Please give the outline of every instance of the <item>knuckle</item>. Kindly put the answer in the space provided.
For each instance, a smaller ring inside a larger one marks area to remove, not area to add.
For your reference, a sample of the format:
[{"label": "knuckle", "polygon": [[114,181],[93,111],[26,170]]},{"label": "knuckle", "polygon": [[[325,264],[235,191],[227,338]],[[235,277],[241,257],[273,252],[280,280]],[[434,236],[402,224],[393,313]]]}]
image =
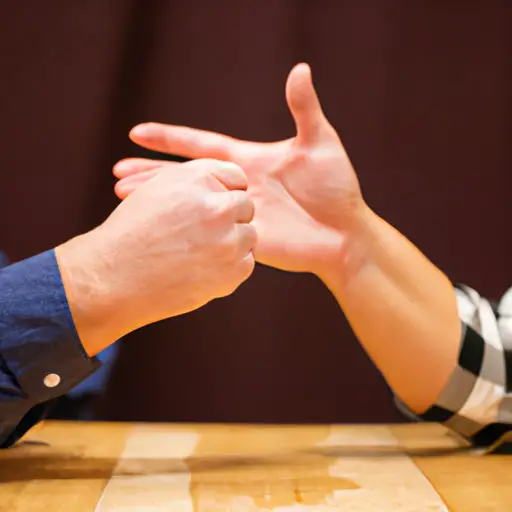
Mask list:
[{"label": "knuckle", "polygon": [[202,160],[202,165],[195,167],[195,177],[198,183],[207,188],[218,191],[235,188],[247,189],[248,184],[246,175],[242,168],[233,162],[217,160]]},{"label": "knuckle", "polygon": [[230,161],[219,160],[210,158],[205,158],[203,159],[195,160],[196,166],[199,171],[205,174],[214,174],[219,171],[224,171],[229,172],[240,173],[244,174],[242,168],[238,165]]},{"label": "knuckle", "polygon": [[236,237],[233,233],[228,234],[230,235],[223,239],[222,245],[224,252],[225,257],[227,261],[231,263],[236,261],[238,257],[239,253],[239,245],[238,241]]},{"label": "knuckle", "polygon": [[218,260],[220,264],[232,265],[236,259],[238,250],[237,244],[234,237],[232,233],[229,233],[228,235],[216,237],[215,243],[211,244],[211,251],[214,257]]},{"label": "knuckle", "polygon": [[209,184],[212,177],[212,173],[206,168],[202,167],[196,168],[193,174],[193,181],[202,187]]},{"label": "knuckle", "polygon": [[258,239],[258,234],[256,229],[253,225],[249,224],[248,227],[248,238],[251,242],[254,246],[255,245]]},{"label": "knuckle", "polygon": [[243,169],[239,165],[229,161],[223,161],[219,163],[218,171],[225,175],[230,177],[234,181],[242,183],[247,183],[247,179],[246,174]]},{"label": "knuckle", "polygon": [[234,268],[234,272],[232,273],[230,290],[231,294],[234,291],[244,282],[251,276],[253,272],[255,267],[255,262],[252,256],[248,256],[238,262],[238,263]]},{"label": "knuckle", "polygon": [[227,267],[228,271],[222,273],[223,287],[223,297],[231,294],[244,282],[251,276],[255,268],[256,263],[253,255],[251,253],[242,258],[238,256],[235,260],[229,261],[229,265]]},{"label": "knuckle", "polygon": [[234,190],[228,192],[224,194],[223,200],[225,203],[225,207],[227,211],[231,212],[237,210],[241,208],[249,208],[250,201],[245,191],[238,190]]},{"label": "knuckle", "polygon": [[211,169],[210,170],[206,170],[198,174],[197,179],[197,183],[205,190],[215,191],[218,192],[225,191],[226,189],[225,185],[218,179],[218,173]]},{"label": "knuckle", "polygon": [[217,194],[215,194],[208,190],[200,189],[198,195],[200,207],[199,212],[200,216],[204,222],[209,223],[216,222],[220,218],[222,218],[225,212],[225,207],[222,202],[218,200]]},{"label": "knuckle", "polygon": [[254,258],[251,253],[242,259],[241,259],[237,265],[238,269],[238,278],[243,281],[247,279],[251,275],[254,270],[255,266],[255,262]]},{"label": "knuckle", "polygon": [[202,182],[206,178],[214,174],[216,166],[216,161],[211,159],[200,159],[185,163],[184,165],[190,165],[192,173],[197,181]]},{"label": "knuckle", "polygon": [[241,166],[231,161],[223,160],[217,160],[216,163],[219,169],[221,169],[234,172],[236,173],[240,173],[244,174],[243,170],[242,170]]},{"label": "knuckle", "polygon": [[243,208],[250,211],[253,208],[252,203],[248,198],[246,192],[236,190],[238,191],[224,191],[221,193],[210,194],[210,201],[214,203],[212,207],[216,218],[223,217],[227,219],[233,219],[233,213],[236,213],[239,209]]},{"label": "knuckle", "polygon": [[218,170],[222,168],[222,166],[223,162],[218,160],[212,159],[205,159],[204,162],[204,172],[211,175],[215,175]]},{"label": "knuckle", "polygon": [[251,275],[255,268],[256,264],[256,262],[253,254],[252,251],[249,255],[244,258],[243,263],[245,270],[247,273],[247,275]]}]

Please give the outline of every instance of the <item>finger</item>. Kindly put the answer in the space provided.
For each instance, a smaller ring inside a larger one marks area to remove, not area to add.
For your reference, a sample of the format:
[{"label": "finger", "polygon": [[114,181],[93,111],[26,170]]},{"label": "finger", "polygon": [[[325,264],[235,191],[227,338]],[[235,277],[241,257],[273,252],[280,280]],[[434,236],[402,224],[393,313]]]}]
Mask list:
[{"label": "finger", "polygon": [[256,246],[258,238],[256,230],[253,225],[249,224],[236,224],[238,243],[242,257],[246,257],[252,254]]},{"label": "finger", "polygon": [[131,175],[150,170],[164,166],[175,167],[181,165],[179,162],[173,162],[169,161],[139,158],[127,158],[116,163],[113,168],[113,173],[117,178],[121,179]]},{"label": "finger", "polygon": [[322,132],[322,128],[328,123],[323,113],[322,108],[313,84],[312,80],[310,67],[306,64],[299,64],[292,69],[289,75],[286,86],[286,96],[289,108],[296,124],[298,141],[304,144],[312,144],[318,141],[318,139]]},{"label": "finger", "polygon": [[241,223],[249,223],[253,220],[255,212],[254,203],[249,198],[246,192],[239,190],[236,190],[225,193],[222,197],[227,203],[226,208],[232,213],[234,222]]},{"label": "finger", "polygon": [[114,189],[115,193],[119,199],[123,200],[127,197],[140,186],[154,177],[163,170],[159,168],[153,170],[142,172],[138,174],[134,174],[121,179],[115,184]]},{"label": "finger", "polygon": [[[211,168],[207,171],[228,190],[247,190],[248,185],[247,176],[241,167],[231,162],[224,162],[216,161],[211,166]],[[198,165],[205,161],[198,160],[189,163]],[[184,166],[189,165],[185,162]]]},{"label": "finger", "polygon": [[248,254],[243,255],[239,261],[238,260],[234,266],[235,275],[231,277],[236,277],[235,283],[231,280],[229,284],[227,289],[222,293],[218,296],[224,297],[228,296],[235,292],[252,274],[255,268],[255,260],[254,256],[251,252],[246,253]]},{"label": "finger", "polygon": [[170,154],[179,155],[186,158],[212,158],[222,160],[230,160],[231,152],[239,141],[222,134],[182,126],[159,124],[161,123],[144,123],[136,126],[131,130],[129,135],[132,141],[143,147],[152,150]]},{"label": "finger", "polygon": [[247,280],[252,274],[255,268],[255,264],[256,264],[254,255],[252,251],[246,254],[242,262],[243,272],[243,281]]}]

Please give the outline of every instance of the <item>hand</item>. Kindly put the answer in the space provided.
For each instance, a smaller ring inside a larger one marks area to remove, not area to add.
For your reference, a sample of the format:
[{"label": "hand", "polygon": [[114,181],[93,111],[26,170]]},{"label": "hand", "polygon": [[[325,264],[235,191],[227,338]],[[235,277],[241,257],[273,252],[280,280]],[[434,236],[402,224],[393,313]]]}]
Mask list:
[{"label": "hand", "polygon": [[[60,267],[64,270],[66,291],[77,306],[74,312],[80,315],[85,303],[108,312],[105,316],[116,332],[106,338],[119,337],[141,326],[196,309],[213,299],[231,294],[252,273],[254,266],[253,248],[256,241],[256,230],[250,225],[255,209],[246,192],[247,184],[245,175],[240,167],[232,163],[212,160],[196,160],[179,166],[170,172],[162,173],[143,184],[121,204],[99,228],[56,249]],[[86,315],[82,315],[85,323],[89,322]]]},{"label": "hand", "polygon": [[[336,298],[357,337],[392,389],[414,412],[421,413],[434,403],[456,368],[461,336],[457,304],[451,282],[400,233],[370,210],[363,200],[357,178],[338,136],[323,114],[306,65],[299,65],[292,70],[287,82],[286,97],[297,128],[297,135],[291,139],[269,144],[242,141],[218,134],[183,127],[152,124],[139,125],[131,133],[131,140],[147,148],[191,158],[208,157],[235,162],[243,168],[248,178],[248,193],[256,208],[254,223],[259,236],[255,254],[257,261],[286,270],[314,272],[326,285]],[[143,182],[156,174],[170,172],[173,166],[167,163],[136,159],[121,161],[113,170],[119,180],[115,191],[121,199],[129,196]]]},{"label": "hand", "polygon": [[[133,141],[146,148],[189,158],[213,158],[235,162],[243,168],[248,178],[248,192],[256,207],[254,225],[258,232],[258,242],[255,254],[258,261],[284,270],[322,273],[322,269],[335,260],[338,265],[346,250],[347,241],[364,215],[366,210],[355,173],[336,132],[324,115],[312,83],[309,67],[301,63],[293,69],[287,81],[286,98],[296,124],[297,134],[294,138],[274,143],[257,143],[238,140],[219,134],[183,127],[149,123],[135,127],[130,134]],[[128,159],[120,162],[114,167],[114,173],[120,180],[116,186],[116,194],[123,199],[133,192],[141,183],[165,169],[171,170],[177,164],[141,159]]]}]

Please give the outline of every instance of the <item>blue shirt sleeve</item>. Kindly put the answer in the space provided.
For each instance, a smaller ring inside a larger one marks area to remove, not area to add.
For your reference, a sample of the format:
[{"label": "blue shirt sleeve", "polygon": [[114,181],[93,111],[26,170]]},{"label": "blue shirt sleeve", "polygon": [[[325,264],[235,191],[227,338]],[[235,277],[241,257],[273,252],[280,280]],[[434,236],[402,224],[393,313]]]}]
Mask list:
[{"label": "blue shirt sleeve", "polygon": [[47,402],[67,392],[94,372],[100,365],[99,360],[87,356],[75,329],[54,251],[52,250],[0,269],[0,447],[11,446],[44,416]]}]

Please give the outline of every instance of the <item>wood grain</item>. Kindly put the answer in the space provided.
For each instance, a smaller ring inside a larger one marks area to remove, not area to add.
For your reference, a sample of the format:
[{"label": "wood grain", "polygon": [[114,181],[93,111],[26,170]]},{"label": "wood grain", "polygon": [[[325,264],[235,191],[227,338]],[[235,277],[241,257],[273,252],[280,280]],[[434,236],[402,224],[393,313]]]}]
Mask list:
[{"label": "wood grain", "polygon": [[511,458],[501,455],[478,455],[467,450],[462,442],[437,425],[363,426],[275,426],[129,424],[48,422],[42,430],[31,433],[23,443],[13,449],[0,451],[0,511],[13,512],[70,511],[78,512],[251,511],[290,510],[323,512],[336,510],[422,512],[462,512],[507,510],[512,500],[512,478],[508,469]]},{"label": "wood grain", "polygon": [[[430,480],[451,511],[458,512],[490,512],[507,511],[512,509],[512,457],[507,455],[482,455],[478,452],[470,452],[462,451],[448,455],[412,456],[413,460],[426,477]],[[403,446],[410,451],[425,451],[442,448],[453,448],[461,445],[460,441],[447,430],[440,426],[420,424],[393,427],[393,433]]]}]

